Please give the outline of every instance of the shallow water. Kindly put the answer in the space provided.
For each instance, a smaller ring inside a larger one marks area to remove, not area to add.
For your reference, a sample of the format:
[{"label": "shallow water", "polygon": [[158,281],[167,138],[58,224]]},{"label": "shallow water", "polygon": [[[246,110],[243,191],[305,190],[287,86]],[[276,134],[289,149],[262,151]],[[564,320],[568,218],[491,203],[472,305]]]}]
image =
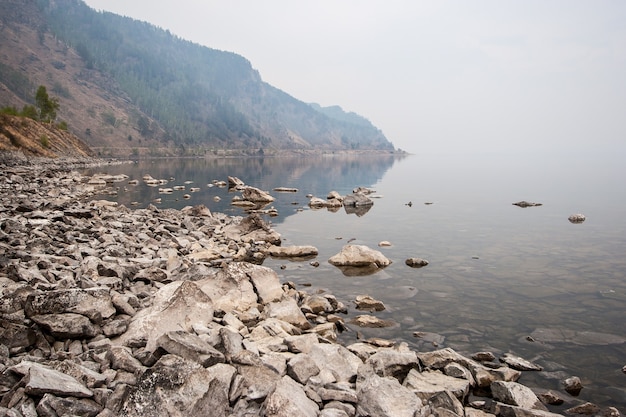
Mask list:
[{"label": "shallow water", "polygon": [[[97,169],[111,173],[125,173],[141,182],[137,187],[119,183],[119,195],[102,197],[142,207],[161,197],[160,207],[180,208],[192,204],[205,204],[212,210],[242,216],[244,211],[229,204],[235,194],[224,188],[209,187],[213,180],[226,180],[228,175],[239,177],[247,184],[272,192],[280,216],[268,218],[283,238],[283,245],[315,245],[319,251],[319,268],[304,262],[269,259],[263,264],[276,270],[282,281],[311,285],[310,291],[329,291],[350,307],[348,318],[364,313],[354,310],[352,300],[361,293],[383,301],[388,309],[375,315],[398,323],[389,329],[353,329],[340,336],[347,344],[357,339],[357,330],[366,337],[375,336],[405,341],[418,351],[449,346],[465,354],[487,349],[497,354],[510,352],[543,365],[545,372],[524,372],[521,383],[556,390],[567,400],[572,398],[561,389],[561,379],[577,374],[585,386],[578,399],[616,407],[626,413],[626,375],[621,370],[626,363],[626,192],[622,183],[626,173],[620,153],[574,154],[547,155],[417,155],[401,158],[387,156],[161,160]],[[350,240],[382,251],[394,263],[373,275],[347,276],[326,261]],[[377,190],[373,208],[362,215],[308,209],[308,193],[324,198],[333,189],[344,195],[361,185]],[[160,196],[157,187],[147,187],[140,181],[144,174],[171,180],[163,187],[186,184],[186,190]],[[429,266],[415,269],[403,264],[407,257],[427,258]],[[583,224],[572,224],[566,219],[573,213],[584,213],[588,218]],[[522,200],[544,203],[539,207],[519,208],[511,203]],[[296,187],[298,193],[278,193],[271,190],[276,187]],[[393,246],[378,248],[379,241],[390,241]]]}]

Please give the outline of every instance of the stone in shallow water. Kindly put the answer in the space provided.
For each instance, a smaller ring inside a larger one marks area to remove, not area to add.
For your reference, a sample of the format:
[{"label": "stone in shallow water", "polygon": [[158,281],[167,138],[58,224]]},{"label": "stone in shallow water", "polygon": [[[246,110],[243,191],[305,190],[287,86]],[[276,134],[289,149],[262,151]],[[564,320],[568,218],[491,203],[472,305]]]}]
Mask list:
[{"label": "stone in shallow water", "polygon": [[540,366],[524,359],[520,357],[507,353],[505,353],[500,359],[500,361],[505,363],[512,368],[517,370],[526,371],[541,371],[543,368]]},{"label": "stone in shallow water", "polygon": [[569,343],[586,346],[595,345],[609,345],[626,343],[626,337],[624,336],[588,331],[577,331],[564,329],[550,328],[538,328],[529,335],[535,340],[546,343]]}]

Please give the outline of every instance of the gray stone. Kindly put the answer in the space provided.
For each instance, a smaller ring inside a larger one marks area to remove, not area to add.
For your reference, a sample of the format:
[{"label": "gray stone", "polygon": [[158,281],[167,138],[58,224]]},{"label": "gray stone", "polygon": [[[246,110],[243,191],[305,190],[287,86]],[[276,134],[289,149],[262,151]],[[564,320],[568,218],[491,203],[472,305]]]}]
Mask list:
[{"label": "gray stone", "polygon": [[249,201],[257,203],[267,203],[272,202],[276,199],[267,192],[251,186],[245,186],[242,192],[243,199]]},{"label": "gray stone", "polygon": [[171,331],[161,335],[156,342],[156,346],[171,354],[177,355],[189,360],[195,361],[204,367],[209,367],[218,363],[224,363],[225,359],[223,354],[204,341],[199,337],[193,334],[182,331]]},{"label": "gray stone", "polygon": [[140,361],[133,356],[132,352],[129,348],[121,346],[113,346],[106,352],[106,357],[113,369],[127,371],[131,373],[140,373],[144,371],[145,367]]},{"label": "gray stone", "polygon": [[370,356],[366,361],[379,376],[386,377],[394,377],[401,383],[403,382],[409,372],[413,369],[419,369],[419,362],[416,353],[412,351],[401,352],[393,349],[382,349]]},{"label": "gray stone", "polygon": [[100,333],[100,328],[95,326],[88,318],[82,315],[73,313],[62,313],[58,314],[49,314],[32,316],[31,319],[46,331],[56,338],[90,338],[95,336]]},{"label": "gray stone", "polygon": [[573,214],[568,217],[568,219],[569,221],[574,224],[578,224],[582,223],[586,220],[586,216],[582,214]]},{"label": "gray stone", "polygon": [[409,389],[403,386],[394,378],[381,377],[372,372],[370,373],[360,371],[356,385],[357,397],[356,416],[383,416],[406,417],[414,417],[418,411],[422,408],[422,401]]},{"label": "gray stone", "polygon": [[268,250],[269,255],[275,257],[283,257],[287,258],[292,257],[312,257],[318,255],[318,251],[317,247],[304,245],[298,246],[278,246],[272,245]]},{"label": "gray stone", "polygon": [[516,382],[494,381],[491,385],[492,394],[495,399],[503,403],[527,409],[533,409],[547,411],[547,409],[541,402],[531,389]]},{"label": "gray stone", "polygon": [[314,344],[311,349],[310,354],[320,370],[326,369],[331,371],[335,376],[338,381],[353,381],[356,377],[359,366],[363,363],[360,359],[346,348],[340,345],[334,344]]},{"label": "gray stone", "polygon": [[320,342],[317,335],[312,333],[307,334],[290,336],[284,338],[284,342],[288,348],[290,352],[295,353],[309,353],[314,345]]},{"label": "gray stone", "polygon": [[437,393],[448,391],[452,392],[459,400],[463,401],[469,393],[470,385],[468,380],[450,377],[438,371],[429,371],[419,372],[413,368],[408,374],[402,385],[410,389],[425,402]]},{"label": "gray stone", "polygon": [[141,376],[136,387],[132,387],[130,393],[121,408],[119,415],[131,417],[166,415],[175,416],[198,415],[227,415],[229,409],[228,396],[230,386],[235,370],[231,365],[216,365],[207,369],[195,362],[186,360],[176,355],[165,355],[152,367]]},{"label": "gray stone", "polygon": [[347,207],[354,207],[371,206],[375,203],[363,193],[357,192],[349,195],[346,195],[343,199],[343,205]]},{"label": "gray stone", "polygon": [[275,318],[293,325],[300,329],[304,330],[309,329],[311,325],[306,318],[295,300],[290,298],[288,298],[278,302],[274,302],[270,303],[265,306],[264,314],[269,318]]},{"label": "gray stone", "polygon": [[68,416],[95,417],[102,411],[103,407],[92,400],[87,398],[81,399],[60,398],[47,392],[41,399],[38,404],[37,409],[39,415],[45,415],[43,410],[52,410],[55,416]]},{"label": "gray stone", "polygon": [[94,393],[84,385],[74,378],[61,372],[37,363],[24,361],[17,366],[10,369],[16,372],[25,375],[23,381],[25,392],[30,395],[41,396],[47,393],[59,396],[64,396],[82,398],[91,397]]},{"label": "gray stone", "polygon": [[44,315],[62,313],[73,313],[80,314],[87,317],[95,323],[99,323],[104,319],[111,317],[116,311],[112,303],[109,288],[91,288],[89,289],[72,289],[48,291],[44,293],[38,293],[30,294],[25,305],[25,309],[27,316]]},{"label": "gray stone", "polygon": [[387,266],[392,262],[388,259],[380,252],[363,245],[345,245],[340,252],[329,259],[329,263],[336,266],[366,267],[374,265],[380,268]]},{"label": "gray stone", "polygon": [[513,355],[509,353],[505,353],[500,359],[500,361],[506,363],[510,367],[517,370],[524,371],[541,371],[543,368],[540,366],[524,359],[520,357]]},{"label": "gray stone", "polygon": [[385,305],[381,301],[373,299],[370,295],[358,295],[355,300],[356,308],[360,310],[381,311],[385,310]]},{"label": "gray stone", "polygon": [[266,398],[269,394],[273,392],[277,383],[282,379],[279,375],[269,368],[263,367],[239,365],[237,368],[237,373],[234,379],[230,390],[229,399],[231,403],[240,398],[244,398],[248,400],[256,401],[260,401]]},{"label": "gray stone", "polygon": [[317,375],[320,370],[310,355],[304,354],[293,356],[287,363],[287,375],[288,375],[300,384],[305,385],[310,377]]},{"label": "gray stone", "polygon": [[416,268],[427,266],[429,263],[428,261],[421,258],[415,257],[410,257],[412,258],[408,258],[405,260],[405,264],[411,267]]},{"label": "gray stone", "polygon": [[579,395],[583,387],[582,383],[579,377],[575,376],[573,376],[568,378],[563,381],[563,386],[566,392],[568,392],[570,395],[577,396]]},{"label": "gray stone", "polygon": [[236,280],[243,283],[246,278],[251,282],[258,297],[258,301],[264,304],[271,302],[278,301],[283,297],[284,293],[278,276],[276,272],[269,268],[245,262],[240,262],[236,263],[232,263],[226,268],[232,279],[238,273]]},{"label": "gray stone", "polygon": [[213,317],[213,303],[208,295],[204,293],[196,283],[189,281],[174,282],[163,287],[154,297],[152,306],[141,311],[132,318],[127,331],[112,341],[122,344],[131,344],[137,340],[145,340],[147,349],[153,352],[156,348],[156,341],[161,335],[170,331],[184,330],[190,332],[194,323],[206,324],[211,322]]},{"label": "gray stone", "polygon": [[276,384],[276,388],[266,400],[264,404],[265,412],[265,417],[291,417],[295,416],[304,417],[317,417],[319,414],[319,407],[315,402],[308,398],[303,388],[294,381],[289,376],[285,376]]}]

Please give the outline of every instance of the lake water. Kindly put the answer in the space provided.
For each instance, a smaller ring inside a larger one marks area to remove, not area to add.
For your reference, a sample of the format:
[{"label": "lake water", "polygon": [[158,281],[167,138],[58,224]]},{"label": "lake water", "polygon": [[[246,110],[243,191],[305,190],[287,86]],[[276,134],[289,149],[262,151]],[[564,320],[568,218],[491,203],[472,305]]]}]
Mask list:
[{"label": "lake water", "polygon": [[[406,342],[414,349],[424,351],[448,346],[466,355],[487,349],[498,355],[509,352],[543,365],[544,372],[525,372],[521,380],[526,385],[556,390],[567,400],[573,399],[562,390],[561,381],[572,374],[581,377],[584,387],[578,399],[615,407],[626,413],[626,342],[626,167],[622,153],[579,154],[563,152],[543,155],[477,154],[390,156],[331,156],[233,159],[189,159],[141,161],[135,164],[109,167],[99,172],[125,173],[141,182],[138,186],[120,185],[118,197],[104,196],[129,206],[144,207],[156,198],[163,198],[159,206],[177,208],[198,204],[233,215],[246,214],[230,204],[235,193],[223,188],[207,186],[214,180],[226,180],[229,175],[242,179],[247,184],[272,192],[279,215],[268,219],[283,238],[283,245],[314,245],[319,249],[318,268],[306,261],[266,260],[264,264],[276,270],[282,280],[310,286],[307,291],[329,291],[350,307],[347,319],[363,313],[355,309],[352,300],[364,293],[384,302],[388,309],[374,315],[398,323],[387,329],[353,329],[340,335],[344,343],[353,343],[359,331],[364,337],[382,337]],[[326,261],[352,239],[354,244],[362,244],[381,251],[394,263],[373,275],[347,276]],[[374,205],[365,213],[349,214],[343,209],[336,212],[308,209],[307,193],[324,198],[331,190],[347,195],[360,185],[376,190]],[[140,181],[144,174],[170,180],[167,187],[186,184],[186,190],[163,196]],[[410,256],[429,260],[429,266],[413,269],[403,263]],[[582,212],[588,219],[582,224],[569,223],[568,215]],[[544,203],[539,207],[521,208],[511,204],[521,200]],[[274,187],[295,187],[298,193],[277,193]],[[380,241],[391,241],[392,247],[377,247]],[[574,404],[570,402],[553,410],[558,412]],[[189,187],[197,187],[201,190],[191,193]]]}]

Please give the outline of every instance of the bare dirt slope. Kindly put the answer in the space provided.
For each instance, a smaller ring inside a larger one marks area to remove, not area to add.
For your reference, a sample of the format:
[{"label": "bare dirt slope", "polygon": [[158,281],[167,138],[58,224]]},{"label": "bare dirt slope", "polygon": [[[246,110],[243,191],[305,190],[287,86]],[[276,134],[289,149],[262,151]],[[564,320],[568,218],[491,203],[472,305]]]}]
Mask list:
[{"label": "bare dirt slope", "polygon": [[22,152],[25,156],[39,156],[55,158],[58,157],[85,157],[94,156],[94,152],[82,141],[77,137],[68,131],[62,130],[51,124],[38,122],[27,118],[4,115],[0,115],[0,151]]}]

